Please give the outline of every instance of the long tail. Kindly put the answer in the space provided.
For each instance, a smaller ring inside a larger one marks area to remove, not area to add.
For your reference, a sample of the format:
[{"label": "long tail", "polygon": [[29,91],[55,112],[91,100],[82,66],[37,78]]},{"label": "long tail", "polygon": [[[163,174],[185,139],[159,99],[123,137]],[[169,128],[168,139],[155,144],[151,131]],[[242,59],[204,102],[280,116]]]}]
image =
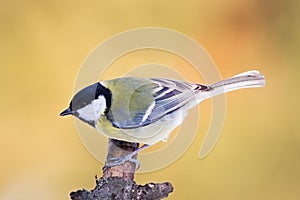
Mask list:
[{"label": "long tail", "polygon": [[259,73],[259,71],[254,70],[252,71],[248,71],[237,75],[225,80],[215,83],[216,84],[209,85],[210,89],[208,89],[209,93],[205,98],[213,97],[214,96],[232,91],[239,89],[245,88],[264,87],[265,85],[265,79],[263,75]]}]

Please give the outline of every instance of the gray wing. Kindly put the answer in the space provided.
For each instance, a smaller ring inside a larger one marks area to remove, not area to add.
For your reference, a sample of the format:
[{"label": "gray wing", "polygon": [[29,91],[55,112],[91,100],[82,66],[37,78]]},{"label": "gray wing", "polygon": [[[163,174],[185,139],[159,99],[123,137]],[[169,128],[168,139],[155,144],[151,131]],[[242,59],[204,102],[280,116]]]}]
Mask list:
[{"label": "gray wing", "polygon": [[[146,126],[159,120],[177,110],[180,109],[190,101],[199,91],[207,89],[207,86],[195,84],[190,83],[186,82],[164,79],[150,79],[153,84],[153,86],[150,92],[153,97],[153,102],[145,109],[135,113],[134,117],[129,120],[125,120],[116,122],[113,122],[113,125],[118,128],[127,129],[131,129]],[[137,101],[139,99],[134,99]]]}]

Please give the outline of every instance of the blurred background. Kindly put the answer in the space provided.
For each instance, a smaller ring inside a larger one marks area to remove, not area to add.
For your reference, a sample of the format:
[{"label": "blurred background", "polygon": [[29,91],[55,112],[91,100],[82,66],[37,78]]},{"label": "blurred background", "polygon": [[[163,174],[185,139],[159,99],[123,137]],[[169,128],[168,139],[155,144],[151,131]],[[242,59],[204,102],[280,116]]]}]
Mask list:
[{"label": "blurred background", "polygon": [[[1,113],[0,118],[1,129],[0,148],[0,200],[32,199],[69,199],[69,192],[82,188],[91,189],[95,186],[94,175],[101,176],[102,165],[83,147],[74,125],[74,121],[71,117],[62,119],[58,115],[68,104],[73,92],[74,83],[81,64],[90,52],[101,42],[122,31],[139,27],[154,26],[173,29],[192,37],[206,49],[217,65],[221,75],[225,78],[247,70],[258,69],[266,76],[267,86],[263,88],[238,91],[227,95],[227,115],[221,137],[213,151],[205,159],[199,160],[198,155],[210,117],[210,101],[203,102],[199,107],[204,125],[200,127],[197,135],[191,146],[181,158],[173,164],[161,170],[136,176],[137,183],[171,181],[175,189],[168,199],[300,199],[300,158],[299,91],[300,37],[299,14],[300,2],[291,0],[284,1],[274,0],[248,0],[200,1],[190,0],[179,2],[169,1],[87,1],[28,1],[14,1],[0,0],[0,89],[1,93],[0,104]],[[187,64],[174,56],[148,52],[131,55],[126,59],[117,61],[114,65],[127,66],[140,63],[133,60],[170,63],[184,73]],[[191,77],[191,81],[197,81],[196,77]]]}]

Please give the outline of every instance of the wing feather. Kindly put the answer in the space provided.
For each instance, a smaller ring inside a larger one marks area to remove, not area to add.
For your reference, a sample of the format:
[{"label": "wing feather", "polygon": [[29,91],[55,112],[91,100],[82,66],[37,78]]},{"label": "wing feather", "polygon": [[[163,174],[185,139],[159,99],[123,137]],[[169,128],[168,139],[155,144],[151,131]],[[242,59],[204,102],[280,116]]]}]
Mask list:
[{"label": "wing feather", "polygon": [[[175,111],[182,108],[185,105],[193,98],[195,97],[195,94],[199,92],[199,85],[186,82],[182,81],[178,81],[166,79],[155,79],[146,79],[151,82],[144,88],[148,91],[140,90],[135,90],[134,93],[137,97],[132,99],[132,101],[141,101],[146,96],[151,99],[152,103],[148,103],[143,109],[131,111],[131,110],[122,111],[118,111],[119,113],[124,112],[129,112],[124,116],[131,116],[126,119],[126,117],[118,118],[122,120],[117,120],[110,117],[110,121],[112,122],[115,127],[125,129],[130,129],[143,127],[155,122],[170,114]],[[133,84],[134,79],[131,79],[131,81],[123,82]],[[136,102],[129,102],[130,104],[134,104]],[[140,81],[142,79],[136,79]]]}]

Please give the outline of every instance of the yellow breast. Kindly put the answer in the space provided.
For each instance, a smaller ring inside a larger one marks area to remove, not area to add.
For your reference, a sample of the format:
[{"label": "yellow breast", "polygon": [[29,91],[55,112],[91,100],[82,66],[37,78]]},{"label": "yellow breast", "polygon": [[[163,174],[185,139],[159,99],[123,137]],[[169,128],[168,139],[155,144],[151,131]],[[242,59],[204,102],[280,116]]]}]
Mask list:
[{"label": "yellow breast", "polygon": [[98,121],[96,125],[96,129],[103,134],[109,138],[121,140],[129,142],[134,142],[152,145],[160,141],[165,141],[168,137],[172,130],[182,123],[184,115],[180,114],[179,115],[175,113],[170,116],[165,117],[158,121],[152,124],[145,126],[133,129],[121,129],[114,127],[110,121],[103,115]]}]

